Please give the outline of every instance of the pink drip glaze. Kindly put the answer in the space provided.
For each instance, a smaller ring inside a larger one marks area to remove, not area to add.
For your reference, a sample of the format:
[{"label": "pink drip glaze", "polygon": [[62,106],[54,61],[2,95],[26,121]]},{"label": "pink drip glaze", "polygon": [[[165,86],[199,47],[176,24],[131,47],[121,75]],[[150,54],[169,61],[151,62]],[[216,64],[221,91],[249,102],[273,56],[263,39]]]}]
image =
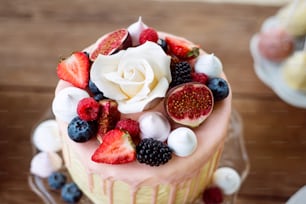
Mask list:
[{"label": "pink drip glaze", "polygon": [[93,180],[93,174],[89,172],[87,173],[88,175],[88,185],[90,192],[93,192],[94,185]]},{"label": "pink drip glaze", "polygon": [[170,191],[168,204],[171,204],[175,202],[176,195],[177,185],[178,184],[172,184],[170,188]]},{"label": "pink drip glaze", "polygon": [[137,192],[139,189],[139,187],[134,187],[132,188],[131,189],[131,204],[135,204],[136,202],[136,196]]},{"label": "pink drip glaze", "polygon": [[186,203],[190,192],[190,189],[192,180],[187,180],[184,182],[184,186],[185,185],[187,190],[185,194],[183,203]]},{"label": "pink drip glaze", "polygon": [[153,191],[152,194],[152,204],[156,204],[157,202],[157,194],[159,187],[158,185],[157,185],[153,187],[152,190]]}]

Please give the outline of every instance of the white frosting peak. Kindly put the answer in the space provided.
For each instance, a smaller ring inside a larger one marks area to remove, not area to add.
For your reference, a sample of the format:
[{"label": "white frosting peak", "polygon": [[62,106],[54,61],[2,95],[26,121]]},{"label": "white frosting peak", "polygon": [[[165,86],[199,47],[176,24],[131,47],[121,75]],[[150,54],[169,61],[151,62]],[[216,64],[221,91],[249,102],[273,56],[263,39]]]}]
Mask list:
[{"label": "white frosting peak", "polygon": [[52,119],[41,122],[35,129],[33,135],[33,142],[36,148],[40,150],[41,151],[51,151],[55,152],[60,151],[62,147],[62,143],[57,122]]},{"label": "white frosting peak", "polygon": [[61,90],[55,97],[52,104],[52,110],[55,116],[59,119],[65,122],[69,123],[73,118],[77,116],[77,107],[78,103],[81,99],[89,97],[89,95],[86,91],[79,88],[73,87],[69,87]]},{"label": "white frosting peak", "polygon": [[239,188],[241,183],[241,179],[239,173],[238,175],[237,171],[229,167],[222,167],[218,169],[217,169],[214,174],[213,177],[213,184],[221,188],[224,194],[226,195],[230,195],[236,192]]},{"label": "white frosting peak", "polygon": [[137,22],[136,22],[132,24],[128,27],[128,31],[132,39],[132,43],[134,47],[135,46],[139,45],[139,39],[140,33],[145,29],[149,27],[147,25],[143,23],[141,16],[140,16]]},{"label": "white frosting peak", "polygon": [[31,162],[31,166],[30,170],[32,174],[36,175],[43,178],[47,178],[49,176],[54,172],[59,170],[62,166],[62,160],[60,156],[57,153],[53,152],[40,152],[34,156]]},{"label": "white frosting peak", "polygon": [[207,75],[209,77],[220,77],[221,74],[223,69],[223,66],[219,58],[217,57],[213,54],[205,54],[207,55],[203,55],[199,56],[195,64],[195,71],[199,73],[203,73]]},{"label": "white frosting peak", "polygon": [[168,146],[172,149],[177,156],[179,156],[183,157],[191,155],[195,150],[197,147],[197,138],[193,130],[190,129],[185,127],[181,127],[172,131],[169,136],[167,142],[168,142]]},{"label": "white frosting peak", "polygon": [[170,124],[166,117],[161,114],[162,113],[156,112],[147,112],[143,114],[142,114],[138,120],[141,132],[141,137],[142,139],[147,138],[152,138],[163,142],[166,141],[168,136],[170,132]]}]

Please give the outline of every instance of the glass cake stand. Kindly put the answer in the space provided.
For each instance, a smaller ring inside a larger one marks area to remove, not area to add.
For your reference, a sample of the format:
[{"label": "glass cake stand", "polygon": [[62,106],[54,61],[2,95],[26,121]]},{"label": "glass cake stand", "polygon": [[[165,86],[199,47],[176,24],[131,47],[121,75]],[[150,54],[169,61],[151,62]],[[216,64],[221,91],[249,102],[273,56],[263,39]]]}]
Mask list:
[{"label": "glass cake stand", "polygon": [[[228,135],[225,142],[224,148],[219,165],[219,167],[231,167],[237,171],[241,178],[241,184],[245,180],[249,172],[250,165],[248,157],[244,143],[243,132],[243,126],[241,118],[238,112],[234,108],[231,115],[230,125],[228,131]],[[66,203],[61,199],[60,190],[51,190],[48,185],[47,180],[33,174],[29,173],[28,178],[28,182],[31,189],[42,199],[45,204],[62,204]],[[237,192],[230,196],[225,196],[223,204],[234,204],[237,196],[238,192]],[[37,125],[41,122],[48,119],[54,119],[51,110],[48,110],[42,117]],[[81,199],[78,203],[83,204],[93,204],[84,194]],[[36,148],[32,141],[33,156],[39,152]],[[198,199],[195,204],[204,204],[201,198]],[[66,169],[64,167],[60,171],[66,173],[64,174],[69,175]],[[72,180],[68,175],[68,182]],[[33,134],[31,134],[31,142],[32,138]],[[34,132],[36,125],[33,130]]]}]

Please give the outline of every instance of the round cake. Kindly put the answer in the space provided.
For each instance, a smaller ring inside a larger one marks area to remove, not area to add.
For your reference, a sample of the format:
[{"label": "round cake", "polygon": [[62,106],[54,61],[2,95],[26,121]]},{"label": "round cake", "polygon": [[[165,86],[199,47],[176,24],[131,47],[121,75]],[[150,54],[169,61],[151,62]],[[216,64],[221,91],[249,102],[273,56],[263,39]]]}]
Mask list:
[{"label": "round cake", "polygon": [[127,27],[105,34],[90,46],[62,60],[57,67],[57,73],[60,79],[56,88],[52,108],[60,129],[63,145],[63,156],[65,165],[73,180],[92,202],[109,204],[186,203],[194,203],[211,182],[213,174],[217,168],[228,129],[231,112],[231,92],[220,61],[214,54],[208,54],[197,45],[183,38],[163,32],[159,32],[143,23],[140,19]]}]

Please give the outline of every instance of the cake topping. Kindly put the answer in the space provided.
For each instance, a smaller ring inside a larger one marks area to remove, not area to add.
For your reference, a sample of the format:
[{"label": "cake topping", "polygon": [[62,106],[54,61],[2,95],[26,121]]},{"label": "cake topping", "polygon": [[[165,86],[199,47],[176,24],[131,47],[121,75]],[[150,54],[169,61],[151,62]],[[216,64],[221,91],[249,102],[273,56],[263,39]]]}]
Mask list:
[{"label": "cake topping", "polygon": [[157,43],[157,42],[159,38],[158,39],[158,34],[156,30],[152,28],[147,28],[143,30],[140,34],[139,38],[139,42],[140,44],[144,44],[147,41],[149,41]]},{"label": "cake topping", "polygon": [[166,36],[165,39],[165,40],[169,47],[171,52],[177,57],[180,59],[185,60],[193,59],[199,56],[199,46],[192,43],[182,38],[174,37],[170,36]]},{"label": "cake topping", "polygon": [[167,95],[165,99],[165,109],[168,115],[171,119],[177,123],[191,127],[197,127],[209,116],[213,109],[214,100],[213,95],[209,88],[205,85],[200,83],[194,82],[190,82],[175,87],[170,90]]},{"label": "cake topping", "polygon": [[214,77],[220,77],[221,74],[223,70],[223,67],[221,62],[218,57],[217,57],[213,54],[205,54],[207,55],[202,55],[198,57],[196,62],[195,65],[195,72],[207,74],[206,75],[211,78]]},{"label": "cake topping", "polygon": [[147,28],[149,27],[142,22],[142,18],[140,16],[138,20],[138,21],[132,24],[127,28],[130,35],[132,39],[132,45],[135,46],[139,45],[139,37],[141,32]]},{"label": "cake topping", "polygon": [[172,80],[170,84],[170,87],[173,87],[178,85],[181,84],[189,82],[193,81],[192,80],[192,75],[191,77],[192,69],[190,65],[187,61],[184,61],[180,62],[176,62],[178,63],[172,62],[171,67],[171,72]]},{"label": "cake topping", "polygon": [[81,88],[86,88],[88,84],[89,78],[89,74],[90,62],[88,57],[86,53],[82,52],[75,52],[70,56],[59,63],[57,69],[57,74],[59,78],[69,82],[75,86]]},{"label": "cake topping", "polygon": [[59,129],[58,125],[56,121],[52,119],[41,122],[35,129],[33,135],[33,142],[36,148],[41,151],[51,151],[55,152],[60,151],[62,147],[62,143],[61,138],[59,133]]},{"label": "cake topping", "polygon": [[148,138],[141,140],[141,141],[136,147],[137,155],[137,159],[140,163],[144,163],[151,166],[157,166],[162,165],[168,162],[172,157],[172,150],[164,143],[160,141],[156,140],[152,138]]},{"label": "cake topping", "polygon": [[215,171],[213,178],[213,184],[221,189],[225,195],[230,195],[238,191],[239,187],[240,187],[241,179],[237,171],[229,167],[221,167]]},{"label": "cake topping", "polygon": [[31,162],[31,166],[30,170],[32,174],[36,175],[43,178],[47,178],[49,176],[54,172],[58,170],[62,167],[62,160],[60,156],[57,153],[53,152],[40,152],[33,157]]},{"label": "cake topping", "polygon": [[169,136],[171,126],[169,122],[165,116],[158,112],[147,112],[143,114],[142,114],[138,120],[139,122],[141,134],[141,138],[143,139],[148,138],[152,138],[156,140],[161,141],[163,142],[167,140],[168,134]]},{"label": "cake topping", "polygon": [[220,101],[226,98],[229,94],[229,87],[227,83],[224,79],[217,77],[216,77],[208,80],[207,84],[208,88],[212,91],[214,99],[214,101]]},{"label": "cake topping", "polygon": [[68,134],[71,139],[76,142],[81,142],[79,143],[85,142],[89,140],[96,135],[97,131],[97,125],[95,122],[91,121],[86,121],[77,116],[68,124]]},{"label": "cake topping", "polygon": [[88,121],[93,121],[97,119],[99,115],[101,107],[99,103],[92,98],[90,97],[86,98],[84,98],[79,101],[77,108],[77,113],[79,117],[83,120]]},{"label": "cake topping", "polygon": [[120,50],[125,49],[131,46],[132,45],[132,41],[130,36],[128,30],[124,28],[117,30],[107,34],[103,36],[96,42],[96,46],[94,50],[90,55],[90,60],[95,60],[99,54],[104,55],[110,55]]},{"label": "cake topping", "polygon": [[185,157],[190,155],[196,150],[197,146],[197,139],[196,135],[192,129],[184,127],[179,127],[171,132],[168,138],[167,143],[168,145],[173,151],[177,156]]},{"label": "cake topping", "polygon": [[165,54],[161,47],[155,43],[147,41],[146,43],[134,48],[129,48],[113,55],[109,56],[99,55],[95,62],[93,64],[91,69],[90,78],[104,94],[104,96],[117,101],[119,111],[123,113],[134,113],[143,111],[147,106],[151,102],[155,99],[164,97],[168,88],[171,79],[170,66],[170,57]]},{"label": "cake topping", "polygon": [[133,143],[130,134],[124,130],[114,129],[109,131],[103,136],[103,141],[98,148],[94,153],[92,156],[92,160],[99,163],[118,164],[126,163],[134,161],[136,158],[135,144]]},{"label": "cake topping", "polygon": [[63,89],[55,96],[55,97],[52,104],[52,108],[54,115],[55,113],[56,118],[68,123],[76,116],[77,116],[77,106],[79,102],[81,99],[89,97],[89,94],[84,90],[79,88],[73,87],[68,87]]},{"label": "cake topping", "polygon": [[135,120],[128,118],[124,118],[120,120],[117,123],[115,128],[124,130],[128,132],[131,136],[134,143],[134,144],[138,144],[140,140],[140,129],[139,122]]}]

